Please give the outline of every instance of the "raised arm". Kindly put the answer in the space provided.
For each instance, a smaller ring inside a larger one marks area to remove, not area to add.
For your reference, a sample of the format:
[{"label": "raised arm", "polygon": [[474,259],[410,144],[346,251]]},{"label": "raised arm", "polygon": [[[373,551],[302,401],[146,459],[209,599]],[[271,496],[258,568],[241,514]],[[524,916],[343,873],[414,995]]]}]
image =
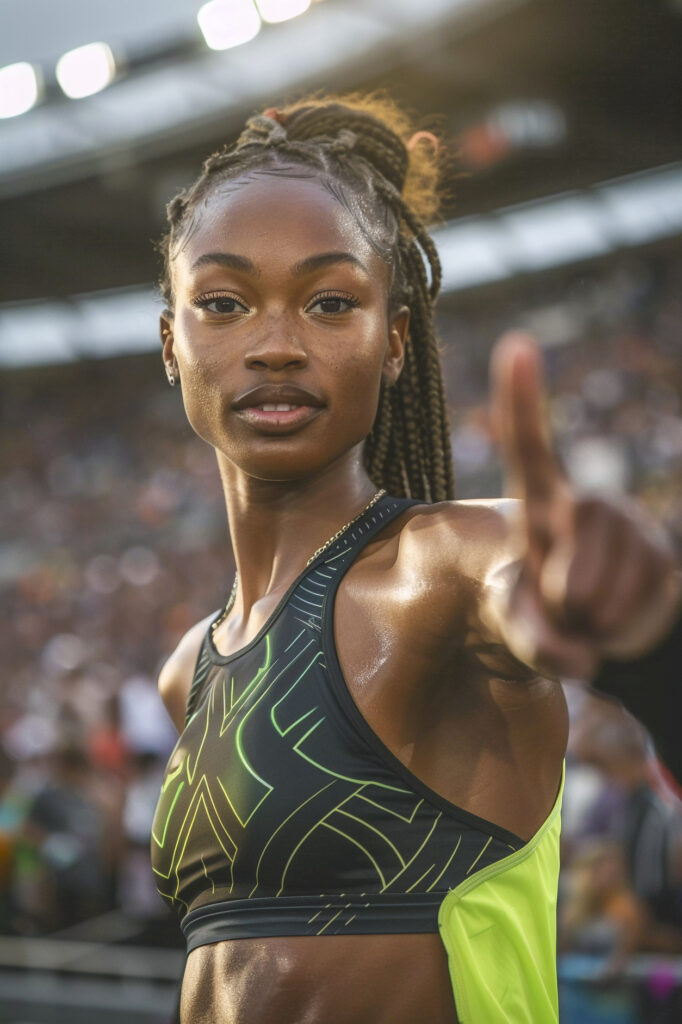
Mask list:
[{"label": "raised arm", "polygon": [[552,452],[545,414],[546,401],[539,350],[531,336],[516,331],[500,339],[492,358],[492,408],[507,474],[507,492],[520,499],[513,526],[515,558],[491,572],[483,596],[482,617],[492,634],[496,633],[510,652],[520,661],[546,676],[590,680],[606,659],[636,660],[661,642],[679,614],[682,584],[670,543],[661,528],[632,500],[576,495]]}]

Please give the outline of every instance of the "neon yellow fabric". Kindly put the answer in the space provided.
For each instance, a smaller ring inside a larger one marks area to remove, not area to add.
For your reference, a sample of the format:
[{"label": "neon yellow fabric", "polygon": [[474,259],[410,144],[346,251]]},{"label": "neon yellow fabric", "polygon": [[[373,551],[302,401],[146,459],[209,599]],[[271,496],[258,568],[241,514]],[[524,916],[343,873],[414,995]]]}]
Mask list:
[{"label": "neon yellow fabric", "polygon": [[448,957],[449,969],[459,1024],[555,1024],[559,1021],[556,970],[556,901],[559,866],[560,813],[564,779],[564,771],[556,802],[547,819],[535,835],[524,847],[467,879],[447,894],[439,910],[439,929]]}]

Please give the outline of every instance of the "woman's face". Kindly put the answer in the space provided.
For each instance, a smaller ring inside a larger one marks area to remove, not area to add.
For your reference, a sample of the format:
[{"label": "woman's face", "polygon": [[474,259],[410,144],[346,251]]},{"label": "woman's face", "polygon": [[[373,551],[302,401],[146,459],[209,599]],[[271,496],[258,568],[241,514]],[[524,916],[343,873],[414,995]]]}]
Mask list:
[{"label": "woman's face", "polygon": [[[296,480],[313,475],[359,446],[372,428],[377,408],[381,378],[394,382],[400,373],[409,314],[405,308],[388,318],[389,268],[373,250],[350,212],[314,177],[287,177],[255,173],[213,191],[191,225],[173,261],[174,316],[162,322],[165,362],[177,361],[186,413],[195,432],[244,473],[262,480]],[[298,406],[290,411],[268,409],[281,404]]]}]

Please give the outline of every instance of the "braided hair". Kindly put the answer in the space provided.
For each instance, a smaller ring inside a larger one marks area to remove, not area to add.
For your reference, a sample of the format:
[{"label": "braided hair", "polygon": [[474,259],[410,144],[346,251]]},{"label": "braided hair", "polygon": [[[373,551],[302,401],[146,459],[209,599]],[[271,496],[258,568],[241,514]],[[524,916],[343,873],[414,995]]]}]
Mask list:
[{"label": "braided hair", "polygon": [[196,183],[173,198],[167,208],[169,230],[159,245],[164,261],[161,291],[169,310],[173,310],[172,261],[199,216],[202,205],[218,185],[251,172],[294,175],[297,167],[302,174],[313,175],[352,213],[371,246],[390,267],[389,313],[404,305],[411,311],[403,371],[395,384],[382,382],[377,415],[364,447],[364,465],[373,483],[393,493],[432,502],[453,498],[454,490],[448,419],[438,345],[433,322],[433,307],[440,288],[441,270],[437,251],[425,225],[437,213],[437,163],[433,147],[418,144],[435,138],[425,131],[412,135],[407,117],[391,100],[382,97],[350,96],[339,99],[311,99],[277,110],[273,108],[249,119],[237,142],[209,156]]}]

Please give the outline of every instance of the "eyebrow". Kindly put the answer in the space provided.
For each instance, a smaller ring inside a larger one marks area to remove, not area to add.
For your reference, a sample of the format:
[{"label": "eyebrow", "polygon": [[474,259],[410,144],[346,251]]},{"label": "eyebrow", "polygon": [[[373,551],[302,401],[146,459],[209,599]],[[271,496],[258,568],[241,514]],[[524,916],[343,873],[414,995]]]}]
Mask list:
[{"label": "eyebrow", "polygon": [[293,268],[293,272],[295,276],[304,276],[317,270],[340,263],[348,263],[352,265],[357,266],[367,274],[369,273],[367,267],[356,257],[350,253],[340,251],[338,252],[334,251],[313,255],[302,260],[296,263]]},{"label": "eyebrow", "polygon": [[253,262],[246,257],[231,253],[225,252],[211,252],[203,254],[196,259],[192,265],[191,270],[194,271],[204,266],[211,265],[217,265],[251,274],[254,276],[260,276],[260,272]]},{"label": "eyebrow", "polygon": [[[331,251],[310,256],[296,263],[293,268],[294,276],[301,277],[326,267],[342,263],[348,263],[358,267],[368,274],[368,269],[359,259],[350,253],[339,251]],[[205,253],[198,257],[192,265],[191,270],[195,271],[204,266],[216,265],[250,274],[256,277],[260,277],[261,273],[255,264],[248,258],[237,254],[220,251]]]}]

